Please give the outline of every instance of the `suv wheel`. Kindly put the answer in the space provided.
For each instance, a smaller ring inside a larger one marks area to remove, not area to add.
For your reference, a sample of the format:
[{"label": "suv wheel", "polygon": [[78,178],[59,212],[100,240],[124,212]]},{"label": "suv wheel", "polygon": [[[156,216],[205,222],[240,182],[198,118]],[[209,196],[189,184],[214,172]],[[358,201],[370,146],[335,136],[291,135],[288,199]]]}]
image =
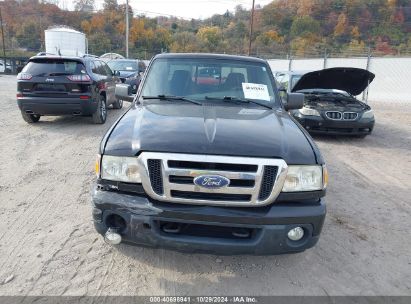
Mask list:
[{"label": "suv wheel", "polygon": [[28,123],[35,123],[39,121],[40,117],[40,115],[34,114],[28,114],[22,111],[21,113],[24,120]]},{"label": "suv wheel", "polygon": [[113,108],[116,109],[121,109],[123,106],[123,100],[119,99],[117,99],[113,104]]},{"label": "suv wheel", "polygon": [[100,99],[98,103],[96,111],[93,113],[92,118],[94,123],[97,124],[104,124],[106,120],[107,116],[107,109],[105,97],[102,95],[100,95]]}]

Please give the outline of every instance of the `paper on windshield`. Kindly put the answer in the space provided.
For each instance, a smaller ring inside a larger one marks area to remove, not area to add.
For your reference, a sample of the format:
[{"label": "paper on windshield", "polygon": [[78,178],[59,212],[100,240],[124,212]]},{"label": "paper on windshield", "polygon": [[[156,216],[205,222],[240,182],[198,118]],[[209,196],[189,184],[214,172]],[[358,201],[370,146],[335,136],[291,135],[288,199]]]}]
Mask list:
[{"label": "paper on windshield", "polygon": [[270,101],[270,98],[267,85],[262,84],[248,83],[242,83],[244,98],[249,99],[254,99]]}]

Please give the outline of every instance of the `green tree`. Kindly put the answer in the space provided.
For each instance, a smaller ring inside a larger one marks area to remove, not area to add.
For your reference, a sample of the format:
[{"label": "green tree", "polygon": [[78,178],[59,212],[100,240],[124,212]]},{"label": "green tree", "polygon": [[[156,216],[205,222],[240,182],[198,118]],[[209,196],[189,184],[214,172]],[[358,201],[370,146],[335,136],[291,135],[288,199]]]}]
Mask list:
[{"label": "green tree", "polygon": [[292,24],[290,33],[292,38],[305,36],[308,34],[316,34],[320,32],[321,28],[319,22],[309,16],[304,16],[295,19]]}]

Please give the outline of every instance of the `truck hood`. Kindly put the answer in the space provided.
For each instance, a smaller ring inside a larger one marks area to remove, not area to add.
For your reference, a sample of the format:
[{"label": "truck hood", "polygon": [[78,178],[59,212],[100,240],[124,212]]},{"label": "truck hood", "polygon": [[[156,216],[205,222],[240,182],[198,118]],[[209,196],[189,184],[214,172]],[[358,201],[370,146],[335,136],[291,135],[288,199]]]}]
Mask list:
[{"label": "truck hood", "polygon": [[302,76],[292,89],[292,92],[308,89],[336,89],[345,91],[355,96],[361,94],[373,80],[375,76],[374,74],[366,70],[362,69],[345,67],[337,67],[333,68],[325,69],[307,73]]},{"label": "truck hood", "polygon": [[244,107],[236,105],[195,105],[183,103],[150,103],[143,105],[133,105],[113,129],[106,142],[103,154],[121,156],[134,156],[143,151],[240,156],[276,158],[281,158],[290,164],[316,164],[316,156],[310,143],[303,132],[290,117],[286,112],[280,109],[274,110],[259,108]]}]

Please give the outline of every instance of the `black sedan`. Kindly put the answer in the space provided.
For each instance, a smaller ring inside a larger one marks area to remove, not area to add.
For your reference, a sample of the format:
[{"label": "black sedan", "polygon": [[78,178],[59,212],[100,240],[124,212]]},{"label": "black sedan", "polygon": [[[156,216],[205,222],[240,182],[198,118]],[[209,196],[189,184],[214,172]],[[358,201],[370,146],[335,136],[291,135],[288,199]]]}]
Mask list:
[{"label": "black sedan", "polygon": [[134,94],[136,93],[141,80],[142,73],[146,70],[146,66],[143,61],[139,60],[129,59],[116,59],[110,61],[107,63],[116,76],[118,76],[122,82],[131,86],[132,93]]},{"label": "black sedan", "polygon": [[372,132],[375,122],[374,114],[370,106],[354,97],[363,92],[373,80],[375,75],[367,70],[355,68],[338,67],[301,74],[289,72],[288,75],[282,74],[277,76],[278,81],[283,85],[283,90],[294,92],[304,93],[305,97],[304,108],[292,111],[291,114],[305,129],[311,133],[329,134],[338,135],[354,135],[360,137],[364,137]]}]

